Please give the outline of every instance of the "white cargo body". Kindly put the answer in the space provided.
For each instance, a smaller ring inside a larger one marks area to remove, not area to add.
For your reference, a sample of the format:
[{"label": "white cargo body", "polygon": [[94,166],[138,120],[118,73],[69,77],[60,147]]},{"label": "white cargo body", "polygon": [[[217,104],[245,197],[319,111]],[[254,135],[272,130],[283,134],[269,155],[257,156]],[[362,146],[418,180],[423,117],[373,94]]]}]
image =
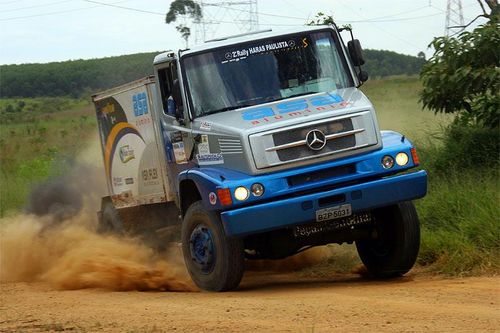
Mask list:
[{"label": "white cargo body", "polygon": [[170,189],[168,176],[165,172],[165,160],[158,129],[159,123],[155,113],[155,95],[156,91],[154,77],[150,76],[91,96],[95,105],[107,182],[110,196],[116,208],[134,207],[138,205],[158,203],[174,200],[174,196],[166,189]]}]

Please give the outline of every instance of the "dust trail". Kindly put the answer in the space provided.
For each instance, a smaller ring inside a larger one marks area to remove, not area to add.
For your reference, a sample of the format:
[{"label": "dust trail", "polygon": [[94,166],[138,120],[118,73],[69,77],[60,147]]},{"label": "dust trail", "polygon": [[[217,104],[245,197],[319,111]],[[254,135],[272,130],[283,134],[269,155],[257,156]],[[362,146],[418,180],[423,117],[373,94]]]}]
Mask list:
[{"label": "dust trail", "polygon": [[47,218],[26,214],[16,216],[2,222],[7,224],[2,231],[2,240],[0,246],[0,281],[43,281],[51,283],[54,287],[63,289],[102,288],[113,290],[156,290],[189,291],[195,290],[188,277],[179,255],[172,248],[168,254],[156,253],[136,239],[97,234],[86,224],[85,215],[81,214],[59,225],[46,228]]},{"label": "dust trail", "polygon": [[246,265],[246,269],[252,271],[265,271],[284,272],[301,270],[324,263],[332,257],[333,253],[332,249],[326,246],[317,246],[319,247],[314,247],[298,254],[284,259],[276,260],[256,260],[248,261]]},{"label": "dust trail", "polygon": [[139,238],[104,235],[95,232],[97,224],[96,214],[102,191],[101,168],[76,165],[70,173],[62,177],[40,185],[31,193],[25,212],[0,220],[0,282],[15,281],[40,281],[47,282],[60,289],[103,288],[113,290],[141,290],[196,291],[184,266],[180,250],[174,246],[160,253],[145,245]]}]

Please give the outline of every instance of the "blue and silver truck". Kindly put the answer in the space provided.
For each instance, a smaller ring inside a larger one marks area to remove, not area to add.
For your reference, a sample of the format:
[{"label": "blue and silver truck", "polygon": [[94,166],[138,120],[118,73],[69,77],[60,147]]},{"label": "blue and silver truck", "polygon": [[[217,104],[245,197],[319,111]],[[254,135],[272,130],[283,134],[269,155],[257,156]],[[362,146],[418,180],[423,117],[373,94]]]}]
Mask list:
[{"label": "blue and silver truck", "polygon": [[281,259],[315,246],[333,243],[355,243],[360,257],[370,274],[378,278],[389,278],[406,274],[414,264],[419,250],[420,236],[419,220],[412,200],[424,197],[427,189],[427,172],[411,170],[420,164],[414,145],[404,136],[396,132],[380,130],[373,105],[359,88],[368,76],[361,68],[364,62],[360,42],[352,37],[345,46],[337,26],[314,26],[283,32],[264,31],[213,40],[191,49],[164,52],[154,59],[154,75],[94,95],[109,195],[103,198],[99,215],[102,230],[124,230],[125,216],[136,226],[148,224],[148,212],[156,211],[159,217],[158,230],[176,224],[182,232],[180,237],[185,263],[194,283],[203,290],[224,291],[235,289],[241,281],[246,259]]}]

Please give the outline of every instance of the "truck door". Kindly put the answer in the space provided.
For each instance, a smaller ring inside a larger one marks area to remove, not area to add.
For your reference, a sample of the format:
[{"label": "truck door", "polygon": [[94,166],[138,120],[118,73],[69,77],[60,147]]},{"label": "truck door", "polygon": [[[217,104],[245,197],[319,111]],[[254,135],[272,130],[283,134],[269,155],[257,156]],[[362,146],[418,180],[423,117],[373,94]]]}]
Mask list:
[{"label": "truck door", "polygon": [[174,60],[163,64],[157,68],[157,80],[160,91],[162,110],[160,114],[161,129],[164,142],[165,153],[167,160],[167,167],[171,180],[171,190],[177,193],[176,182],[176,178],[179,173],[194,166],[191,160],[193,154],[192,150],[194,146],[189,119],[184,116],[182,101],[174,100],[174,85],[178,79],[177,67]]}]

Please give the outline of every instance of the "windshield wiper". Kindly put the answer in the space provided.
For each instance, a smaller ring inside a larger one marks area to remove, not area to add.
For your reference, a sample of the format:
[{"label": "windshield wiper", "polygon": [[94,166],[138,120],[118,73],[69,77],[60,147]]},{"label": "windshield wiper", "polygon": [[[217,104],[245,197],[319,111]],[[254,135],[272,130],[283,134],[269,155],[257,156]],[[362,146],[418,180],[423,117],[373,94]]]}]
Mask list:
[{"label": "windshield wiper", "polygon": [[309,92],[299,93],[284,97],[282,97],[274,101],[276,101],[281,100],[289,98],[297,97],[302,96],[313,94],[319,93],[315,91],[312,92]]},{"label": "windshield wiper", "polygon": [[253,104],[248,104],[246,105],[240,105],[230,106],[215,110],[210,110],[203,113],[203,117],[204,116],[216,113],[233,110],[241,108],[253,106]]},{"label": "windshield wiper", "polygon": [[315,91],[311,92],[307,92],[295,94],[285,97],[286,98],[290,98],[295,97],[308,95],[318,93]]}]

